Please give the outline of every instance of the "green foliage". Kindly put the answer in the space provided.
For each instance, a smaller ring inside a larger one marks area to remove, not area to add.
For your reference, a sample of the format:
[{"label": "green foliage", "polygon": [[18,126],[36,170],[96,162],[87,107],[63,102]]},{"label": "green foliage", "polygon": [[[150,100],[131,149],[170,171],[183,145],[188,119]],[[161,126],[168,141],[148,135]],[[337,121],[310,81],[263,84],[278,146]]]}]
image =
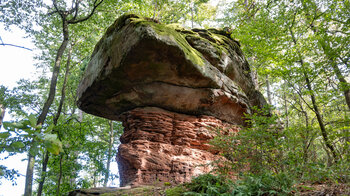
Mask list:
[{"label": "green foliage", "polygon": [[181,196],[186,192],[186,188],[182,185],[178,185],[178,186],[173,187],[165,190],[165,195],[168,196]]},{"label": "green foliage", "polygon": [[[255,109],[258,112],[247,116],[247,123],[251,126],[239,129],[239,132],[229,132],[225,130],[216,130],[216,136],[210,143],[213,145],[214,149],[222,153],[227,159],[225,164],[222,162],[226,160],[221,160],[216,163],[214,162],[218,171],[225,175],[232,170],[238,173],[249,169],[249,172],[256,173],[264,172],[266,170],[271,170],[277,172],[282,171],[284,163],[283,150],[283,143],[285,142],[284,135],[279,124],[277,122],[277,117],[273,116],[271,117],[267,115],[270,110],[269,108],[259,109],[255,108]],[[225,170],[223,166],[226,166]]]},{"label": "green foliage", "polygon": [[281,173],[276,175],[268,173],[262,173],[264,174],[256,175],[250,175],[244,176],[243,180],[237,181],[234,190],[232,191],[232,195],[288,195],[292,195],[291,192],[293,189],[294,182],[292,178],[284,173]]},{"label": "green foliage", "polygon": [[[29,114],[26,119],[21,120],[17,122],[4,122],[4,128],[7,132],[1,133],[1,141],[0,145],[3,149],[1,151],[5,150],[8,152],[22,152],[29,146],[33,146],[31,153],[36,156],[41,145],[45,146],[51,153],[57,155],[61,152],[63,152],[62,145],[61,141],[58,139],[56,134],[49,134],[50,128],[52,131],[52,126],[49,126],[47,131],[42,131],[42,125],[36,125],[36,116],[33,114]],[[12,133],[16,137],[10,137]]]},{"label": "green foliage", "polygon": [[61,141],[59,141],[56,134],[45,134],[44,137],[44,143],[46,147],[49,152],[55,155],[57,155],[61,152],[63,152],[62,144]]},{"label": "green foliage", "polygon": [[209,196],[220,195],[225,195],[229,192],[230,188],[230,184],[228,180],[223,177],[210,174],[205,174],[197,177],[193,179],[192,180],[187,186],[188,192],[184,193],[185,196],[205,195]]},{"label": "green foliage", "polygon": [[[18,171],[14,169],[6,169],[8,168],[2,165],[0,165],[0,178],[1,180],[3,178],[7,180],[10,180],[12,183],[12,185],[17,185],[17,181],[16,183],[17,177],[20,177],[20,175]],[[0,186],[2,183],[2,181],[0,180]]]},{"label": "green foliage", "polygon": [[164,182],[164,186],[171,186],[171,183],[169,182]]},{"label": "green foliage", "polygon": [[317,162],[309,163],[304,166],[303,174],[301,178],[301,181],[313,183],[326,183],[331,184],[336,183],[334,184],[343,183],[349,183],[350,181],[350,167],[348,163],[344,161],[342,162],[341,162],[336,165],[329,166],[327,165],[323,162]]},{"label": "green foliage", "polygon": [[233,182],[226,178],[221,176],[216,176],[209,174],[201,175],[193,179],[190,183],[186,185],[188,191],[182,195],[201,196],[230,195],[235,196],[242,195],[291,195],[291,193],[294,189],[293,188],[294,183],[293,178],[288,175],[284,173],[275,174],[267,173],[262,173],[258,175],[251,174],[240,176],[242,180],[239,180],[233,183]]}]

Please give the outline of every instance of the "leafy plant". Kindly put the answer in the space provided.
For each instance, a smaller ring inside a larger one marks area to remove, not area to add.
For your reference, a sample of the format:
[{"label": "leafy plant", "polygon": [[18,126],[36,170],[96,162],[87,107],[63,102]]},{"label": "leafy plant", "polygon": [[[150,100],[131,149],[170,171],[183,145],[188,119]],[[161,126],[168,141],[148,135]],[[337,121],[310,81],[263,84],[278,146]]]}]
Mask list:
[{"label": "leafy plant", "polygon": [[173,187],[165,190],[165,192],[166,196],[182,196],[186,191],[185,187],[183,185],[179,185],[174,187]]},{"label": "leafy plant", "polygon": [[248,175],[243,178],[243,180],[237,181],[234,190],[232,191],[232,195],[258,195],[256,196],[263,195],[291,195],[291,191],[293,190],[293,185],[294,183],[293,178],[284,173],[281,173],[276,175],[269,173],[263,173],[265,174],[257,175]]},{"label": "leafy plant", "polygon": [[51,132],[54,126],[50,125],[43,130],[42,125],[36,125],[36,118],[34,114],[27,115],[27,119],[24,119],[17,122],[3,122],[4,128],[7,132],[0,133],[1,142],[0,145],[2,148],[1,152],[5,150],[8,152],[21,152],[25,150],[30,144],[33,145],[30,152],[33,156],[37,154],[41,145],[45,146],[48,151],[57,156],[61,152],[63,152],[62,144],[60,140],[58,139],[56,134],[52,134]]},{"label": "leafy plant", "polygon": [[192,179],[191,183],[188,184],[187,187],[189,191],[184,193],[185,196],[206,195],[210,195],[214,196],[215,195],[223,195],[228,194],[228,193],[230,189],[230,184],[229,180],[221,176],[217,176],[210,174],[204,174]]},{"label": "leafy plant", "polygon": [[213,148],[221,153],[227,159],[214,162],[215,170],[224,175],[232,175],[232,171],[238,174],[241,172],[248,171],[254,173],[259,173],[269,169],[277,172],[283,169],[283,165],[282,164],[284,159],[283,152],[283,146],[284,140],[283,133],[280,126],[277,121],[277,117],[268,115],[270,108],[259,109],[255,108],[257,112],[251,115],[247,115],[247,122],[251,125],[248,127],[240,128],[238,132],[231,132],[224,130],[216,130],[216,137],[211,142]]}]

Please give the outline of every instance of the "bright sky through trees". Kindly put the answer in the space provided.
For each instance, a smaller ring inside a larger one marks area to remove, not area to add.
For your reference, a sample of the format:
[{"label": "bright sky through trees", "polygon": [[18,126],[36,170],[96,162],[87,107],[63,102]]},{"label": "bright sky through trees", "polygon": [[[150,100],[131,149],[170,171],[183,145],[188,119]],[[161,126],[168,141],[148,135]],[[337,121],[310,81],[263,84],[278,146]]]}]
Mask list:
[{"label": "bright sky through trees", "polygon": [[[1,68],[0,77],[0,84],[11,88],[15,87],[17,82],[18,81],[23,78],[28,79],[35,77],[35,70],[33,58],[34,51],[30,51],[25,49],[20,48],[11,46],[4,46],[0,45],[0,70]],[[5,31],[2,25],[0,27],[0,33],[3,43],[12,44],[29,48],[34,49],[34,45],[29,38],[24,38],[25,35],[24,32],[16,28],[12,28],[12,32]],[[2,180],[0,188],[0,196],[7,196],[22,195],[24,188],[24,183],[25,179],[24,176],[20,176],[17,181],[17,186],[12,186],[12,181]],[[26,171],[26,161],[21,160],[26,158],[26,153],[22,154],[18,154],[17,156],[13,156],[6,160],[1,160],[1,164],[5,165],[11,169],[19,170],[19,173],[24,175]],[[11,116],[9,114],[5,114],[4,122],[11,120]],[[3,158],[7,153],[1,154],[0,158]]]}]

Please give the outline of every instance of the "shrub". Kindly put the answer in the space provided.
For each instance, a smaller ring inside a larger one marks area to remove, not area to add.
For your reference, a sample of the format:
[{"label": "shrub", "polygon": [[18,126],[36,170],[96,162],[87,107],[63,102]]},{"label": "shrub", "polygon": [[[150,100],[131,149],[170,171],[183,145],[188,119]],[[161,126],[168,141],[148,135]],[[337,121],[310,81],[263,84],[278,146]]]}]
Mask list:
[{"label": "shrub", "polygon": [[231,195],[258,195],[256,196],[263,195],[291,195],[291,191],[293,190],[293,179],[291,178],[287,175],[283,173],[282,173],[275,175],[268,173],[264,173],[266,174],[256,175],[248,175],[243,178],[243,180],[236,182],[236,184],[234,190],[233,190]]},{"label": "shrub", "polygon": [[184,193],[185,196],[206,195],[210,196],[223,195],[229,195],[230,187],[230,181],[229,181],[223,177],[210,174],[205,174],[197,177],[193,179],[191,183],[187,184],[188,192]]},{"label": "shrub", "polygon": [[165,195],[168,196],[182,196],[186,190],[182,185],[178,185],[180,186],[177,186],[170,188],[166,190],[165,191]]}]

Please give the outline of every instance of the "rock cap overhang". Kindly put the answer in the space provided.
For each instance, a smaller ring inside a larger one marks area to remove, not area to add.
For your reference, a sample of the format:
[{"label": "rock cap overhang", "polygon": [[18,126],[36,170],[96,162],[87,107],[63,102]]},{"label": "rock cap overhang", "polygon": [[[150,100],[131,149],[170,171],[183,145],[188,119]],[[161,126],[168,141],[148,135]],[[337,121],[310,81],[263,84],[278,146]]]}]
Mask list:
[{"label": "rock cap overhang", "polygon": [[87,113],[119,121],[120,114],[138,107],[157,107],[180,113],[195,115],[208,115],[233,124],[244,124],[243,113],[250,113],[250,106],[256,106],[261,107],[267,103],[260,92],[256,90],[252,80],[249,66],[239,46],[238,42],[212,29],[198,29],[188,30],[176,25],[165,25],[153,20],[131,14],[121,16],[107,31],[96,46],[78,89],[78,107]]}]

